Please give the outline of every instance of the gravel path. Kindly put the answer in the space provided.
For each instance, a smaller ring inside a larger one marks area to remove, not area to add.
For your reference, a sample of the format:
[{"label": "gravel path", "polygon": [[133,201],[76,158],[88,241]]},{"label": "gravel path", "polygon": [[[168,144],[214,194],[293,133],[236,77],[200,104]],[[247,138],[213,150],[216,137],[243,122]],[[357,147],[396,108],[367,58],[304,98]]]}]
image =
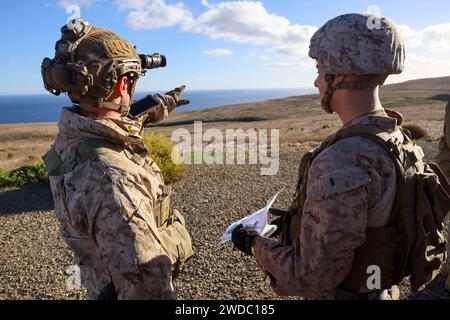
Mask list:
[{"label": "gravel path", "polygon": [[[274,206],[282,208],[287,207],[293,194],[301,153],[287,152],[281,154],[281,165],[279,175],[271,177],[261,177],[258,166],[189,166],[185,180],[175,186],[174,205],[188,214],[188,227],[191,233],[196,254],[186,267],[185,271],[175,283],[180,299],[277,299],[275,295],[254,262],[240,253],[232,250],[231,245],[218,246],[218,238],[227,226],[233,221],[264,206],[266,201],[285,185],[286,189],[281,195]],[[84,290],[72,291],[67,290],[65,282],[67,275],[65,271],[73,262],[73,256],[59,238],[57,221],[52,212],[52,199],[47,184],[28,188],[0,193],[0,299],[82,299],[85,295]],[[410,295],[406,283],[401,288],[403,298],[420,299],[449,299],[449,295],[444,291],[443,277],[439,277],[418,294]],[[427,145],[426,151],[434,155],[436,143]]]}]

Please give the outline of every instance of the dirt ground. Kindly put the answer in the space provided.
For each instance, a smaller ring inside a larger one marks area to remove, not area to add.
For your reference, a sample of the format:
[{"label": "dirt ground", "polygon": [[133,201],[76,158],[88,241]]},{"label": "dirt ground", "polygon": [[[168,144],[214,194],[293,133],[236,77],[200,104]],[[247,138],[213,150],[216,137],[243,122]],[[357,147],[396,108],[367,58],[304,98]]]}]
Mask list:
[{"label": "dirt ground", "polygon": [[[185,179],[174,186],[173,205],[187,215],[188,229],[192,237],[195,255],[188,263],[183,273],[174,283],[179,299],[242,299],[255,300],[278,299],[271,289],[268,281],[252,259],[232,249],[232,245],[219,245],[219,238],[229,224],[239,218],[264,206],[267,200],[282,188],[287,188],[276,201],[275,207],[286,209],[291,200],[295,187],[298,164],[303,152],[293,151],[281,151],[279,174],[272,176],[261,176],[259,165],[198,165],[188,166]],[[85,291],[68,289],[66,282],[73,274],[72,269],[75,262],[72,254],[59,237],[57,219],[53,212],[52,196],[48,184],[1,192],[0,193],[0,299],[85,299]],[[450,296],[444,289],[444,278],[439,276],[418,293],[411,294],[407,280],[400,286],[402,299],[435,300],[449,300]],[[430,156],[436,153],[437,143],[425,143],[424,148]]]}]

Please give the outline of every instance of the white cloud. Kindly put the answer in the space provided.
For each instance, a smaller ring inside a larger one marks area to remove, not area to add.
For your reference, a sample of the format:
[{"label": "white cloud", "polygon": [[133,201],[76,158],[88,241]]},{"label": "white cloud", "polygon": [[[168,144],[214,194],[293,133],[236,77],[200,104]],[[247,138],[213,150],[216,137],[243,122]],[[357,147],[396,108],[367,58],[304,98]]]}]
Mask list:
[{"label": "white cloud", "polygon": [[[300,65],[307,57],[309,42],[317,27],[313,26],[293,24],[287,18],[268,12],[261,1],[231,1],[212,4],[207,0],[200,1],[206,10],[194,17],[192,13],[183,3],[169,4],[164,0],[115,0],[119,10],[127,12],[127,24],[134,29],[155,29],[179,25],[182,31],[206,35],[211,38],[225,40],[237,43],[246,43],[256,45],[266,45],[273,46],[267,53],[283,56],[289,59],[287,63],[291,65],[295,64]],[[263,56],[262,60],[267,59],[267,56]]]},{"label": "white cloud", "polygon": [[444,24],[434,25],[426,28],[423,32],[424,36],[423,37],[429,48],[431,52],[444,51],[450,51],[450,23],[446,23]]},{"label": "white cloud", "polygon": [[[294,24],[285,17],[269,12],[261,1],[241,0],[224,1],[211,4],[208,0],[201,0],[204,10],[195,16],[183,2],[170,3],[166,0],[115,0],[117,7],[126,14],[127,24],[134,29],[155,29],[178,26],[182,31],[204,35],[214,39],[256,45],[268,46],[265,55],[250,54],[251,58],[263,60],[269,59],[274,62],[265,65],[272,68],[306,68],[311,66],[308,55],[309,42],[311,37],[318,28],[314,26]],[[399,26],[406,43],[407,53],[407,61],[404,75],[394,77],[410,78],[427,77],[449,74],[450,60],[442,58],[450,55],[450,23],[444,23],[417,30],[407,25]],[[205,56],[218,56],[231,55],[226,49],[216,49],[203,52]],[[88,3],[95,0],[72,0],[77,2]],[[442,53],[442,57],[438,59],[434,53]],[[426,54],[431,54],[435,59],[429,58]],[[59,2],[68,2],[71,0],[63,0]]]},{"label": "white cloud", "polygon": [[308,68],[312,66],[312,65],[306,62],[299,62],[293,61],[291,62],[281,62],[266,64],[266,67],[280,69],[291,69]]},{"label": "white cloud", "polygon": [[306,58],[309,48],[309,42],[304,42],[306,43],[294,44],[285,44],[268,49],[268,53],[273,53],[281,56],[290,57],[301,57]]},{"label": "white cloud", "polygon": [[400,25],[398,26],[405,42],[407,48],[415,48],[420,46],[423,45],[422,37],[421,33],[413,29],[407,25]]},{"label": "white cloud", "polygon": [[202,54],[203,56],[212,57],[217,57],[230,56],[234,55],[234,52],[230,50],[226,49],[215,49],[211,50],[203,51]]},{"label": "white cloud", "polygon": [[450,59],[436,58],[431,57],[417,54],[408,54],[405,63],[405,69],[403,73],[398,75],[393,75],[388,78],[388,83],[400,82],[417,79],[424,78],[441,77],[450,75]]},{"label": "white cloud", "polygon": [[201,0],[201,4],[206,7],[210,7],[210,5],[208,0]]},{"label": "white cloud", "polygon": [[125,1],[119,0],[115,0],[115,2],[119,10],[123,11],[128,10],[144,10],[149,1],[145,0],[131,0]]},{"label": "white cloud", "polygon": [[163,0],[133,0],[129,1],[125,0],[116,0],[115,2],[120,11],[129,11],[127,14],[126,20],[129,27],[136,30],[141,29],[157,29],[175,26],[176,25],[185,23],[191,19],[191,13],[185,5],[181,2],[173,4],[168,4]]},{"label": "white cloud", "polygon": [[313,33],[318,28],[311,26],[302,26],[290,23],[290,21],[284,17],[269,13],[265,8],[262,2],[256,1],[238,1],[222,2],[215,4],[209,4],[206,0],[205,3],[208,9],[193,20],[191,25],[185,25],[185,31],[205,34],[214,39],[220,39],[227,40],[239,43],[262,44],[280,44],[285,42],[304,43],[308,42]]},{"label": "white cloud", "polygon": [[431,52],[450,51],[450,23],[445,23],[443,24],[433,25],[426,28],[422,30],[415,30],[408,26],[404,25],[399,26],[405,40],[407,48],[415,48],[423,46]]},{"label": "white cloud", "polygon": [[74,5],[81,7],[86,7],[91,5],[95,0],[59,0],[57,5],[64,9],[67,9],[69,6]]}]

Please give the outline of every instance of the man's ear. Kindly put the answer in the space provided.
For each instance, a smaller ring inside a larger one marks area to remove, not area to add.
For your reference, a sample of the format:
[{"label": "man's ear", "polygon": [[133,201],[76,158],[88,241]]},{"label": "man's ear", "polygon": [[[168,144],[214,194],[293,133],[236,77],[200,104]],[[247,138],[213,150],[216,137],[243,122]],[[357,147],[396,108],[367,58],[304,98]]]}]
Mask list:
[{"label": "man's ear", "polygon": [[114,90],[116,94],[122,97],[123,96],[128,92],[129,79],[125,76],[122,76],[117,82],[115,86]]}]

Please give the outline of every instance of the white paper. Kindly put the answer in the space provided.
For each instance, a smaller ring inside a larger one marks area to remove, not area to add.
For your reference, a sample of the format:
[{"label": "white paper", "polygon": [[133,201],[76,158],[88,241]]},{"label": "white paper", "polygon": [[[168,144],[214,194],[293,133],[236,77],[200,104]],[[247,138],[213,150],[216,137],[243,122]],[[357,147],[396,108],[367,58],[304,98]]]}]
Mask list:
[{"label": "white paper", "polygon": [[245,227],[254,228],[262,237],[269,237],[276,231],[277,227],[273,225],[268,224],[268,211],[272,206],[278,196],[283,190],[282,188],[271,200],[269,200],[265,208],[263,208],[252,214],[240,220],[235,222],[229,226],[225,232],[220,238],[220,244],[224,244],[232,240],[232,232],[235,228],[241,224]]}]

